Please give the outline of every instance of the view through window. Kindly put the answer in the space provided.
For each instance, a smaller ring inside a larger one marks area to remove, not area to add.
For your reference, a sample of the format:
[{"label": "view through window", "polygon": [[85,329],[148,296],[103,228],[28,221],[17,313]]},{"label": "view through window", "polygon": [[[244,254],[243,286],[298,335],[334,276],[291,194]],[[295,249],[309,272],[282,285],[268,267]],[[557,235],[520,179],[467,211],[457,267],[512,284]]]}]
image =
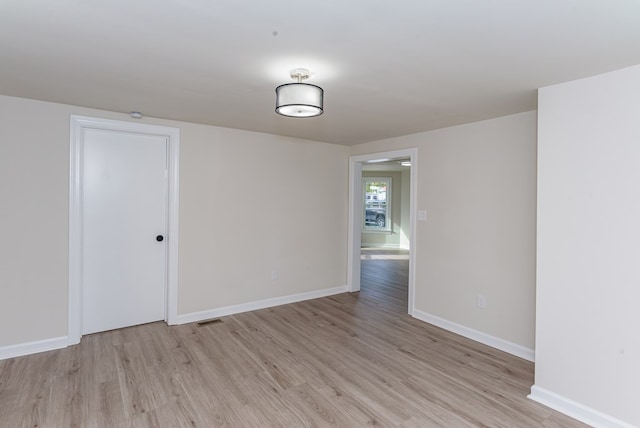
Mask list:
[{"label": "view through window", "polygon": [[391,231],[391,177],[363,177],[364,213],[363,229],[371,231]]}]

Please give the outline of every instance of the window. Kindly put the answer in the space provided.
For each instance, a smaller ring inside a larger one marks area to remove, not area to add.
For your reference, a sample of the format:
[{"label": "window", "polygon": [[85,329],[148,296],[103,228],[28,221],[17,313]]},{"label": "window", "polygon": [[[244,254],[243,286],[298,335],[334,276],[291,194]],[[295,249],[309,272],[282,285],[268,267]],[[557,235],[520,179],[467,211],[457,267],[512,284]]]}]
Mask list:
[{"label": "window", "polygon": [[368,231],[380,231],[391,232],[391,187],[392,179],[389,177],[363,177],[364,215],[363,230]]}]

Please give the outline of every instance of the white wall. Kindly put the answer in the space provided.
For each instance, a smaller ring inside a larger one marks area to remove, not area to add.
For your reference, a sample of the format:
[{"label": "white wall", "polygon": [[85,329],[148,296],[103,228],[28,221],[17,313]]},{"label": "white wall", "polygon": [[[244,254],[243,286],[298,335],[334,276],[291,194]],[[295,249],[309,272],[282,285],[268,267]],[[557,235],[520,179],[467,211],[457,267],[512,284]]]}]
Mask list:
[{"label": "white wall", "polygon": [[[227,306],[346,286],[348,147],[189,123],[145,118],[144,122],[179,127],[181,132],[180,227],[178,314],[183,315]],[[31,100],[0,96],[0,199],[2,206],[0,224],[0,348],[67,336],[68,244],[69,115],[74,114],[131,121],[128,115]],[[278,280],[271,281],[271,270],[278,270]]]},{"label": "white wall", "polygon": [[[181,127],[180,281],[179,313],[188,313],[281,296],[346,285],[348,147],[300,140],[270,135],[199,125]],[[278,281],[271,281],[272,270],[278,270]]]},{"label": "white wall", "polygon": [[0,248],[0,346],[66,336],[67,322],[68,253],[68,188],[69,166],[69,117],[56,105],[0,96],[0,234],[2,241]]},{"label": "white wall", "polygon": [[[367,154],[406,148],[417,148],[417,210],[427,210],[427,222],[417,222],[415,249],[416,253],[415,274],[415,315],[465,332],[471,337],[489,336],[487,342],[495,342],[517,350],[523,355],[532,356],[534,344],[535,279],[536,125],[536,112],[527,112],[501,118],[354,146],[351,155]],[[477,293],[487,297],[487,308],[483,310],[476,307]]]},{"label": "white wall", "polygon": [[[611,73],[541,89],[539,93],[538,206],[538,264],[535,386],[532,396],[554,397],[556,407],[575,410],[593,418],[598,411],[640,427],[640,233],[640,65]],[[601,425],[615,426],[610,419]]]}]

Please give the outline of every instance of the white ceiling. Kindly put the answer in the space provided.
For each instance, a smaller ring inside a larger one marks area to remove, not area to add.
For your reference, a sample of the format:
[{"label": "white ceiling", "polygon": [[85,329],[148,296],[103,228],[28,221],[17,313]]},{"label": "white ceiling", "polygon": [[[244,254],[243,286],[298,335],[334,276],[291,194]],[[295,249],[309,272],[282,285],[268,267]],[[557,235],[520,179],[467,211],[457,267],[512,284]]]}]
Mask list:
[{"label": "white ceiling", "polygon": [[[640,0],[354,0],[310,2],[280,0],[0,0],[0,94],[72,104],[122,112],[136,110],[150,116],[271,133],[347,145],[397,136],[536,109],[536,88],[640,64]],[[325,88],[325,114],[316,118],[296,119],[281,117],[274,112],[275,86],[290,82],[289,69],[307,67],[315,74],[307,81]]]}]

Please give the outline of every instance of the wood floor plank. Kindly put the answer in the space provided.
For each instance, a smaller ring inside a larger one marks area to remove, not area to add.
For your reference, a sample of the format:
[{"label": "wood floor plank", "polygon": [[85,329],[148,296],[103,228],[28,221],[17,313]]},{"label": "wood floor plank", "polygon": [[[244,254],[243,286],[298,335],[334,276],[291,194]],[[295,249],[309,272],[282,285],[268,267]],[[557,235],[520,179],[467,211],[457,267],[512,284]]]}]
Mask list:
[{"label": "wood floor plank", "polygon": [[160,322],[85,336],[79,345],[55,351],[0,361],[0,427],[117,427],[349,427],[372,426],[413,428],[418,427],[523,427],[571,428],[585,425],[526,398],[533,381],[534,364],[407,316],[408,252],[374,249],[363,252],[361,291],[223,317],[220,322],[203,325],[191,324],[170,327]]}]

